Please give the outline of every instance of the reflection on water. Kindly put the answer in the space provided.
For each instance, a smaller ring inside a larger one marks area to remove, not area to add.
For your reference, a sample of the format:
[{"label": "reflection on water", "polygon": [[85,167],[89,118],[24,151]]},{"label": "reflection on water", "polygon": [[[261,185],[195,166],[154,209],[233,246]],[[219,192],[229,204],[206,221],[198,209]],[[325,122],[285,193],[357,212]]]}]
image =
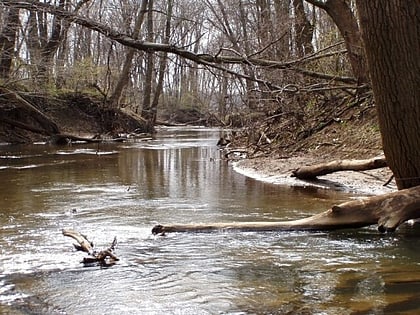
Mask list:
[{"label": "reflection on water", "polygon": [[[155,223],[220,222],[262,220],[272,221],[303,217],[324,210],[332,204],[348,199],[349,195],[312,188],[284,187],[258,182],[233,172],[214,145],[220,135],[219,131],[203,129],[171,129],[161,131],[155,141],[62,147],[36,146],[0,146],[0,255],[0,313],[11,314],[268,314],[392,314],[396,313],[415,314],[420,310],[420,260],[418,230],[406,228],[393,235],[379,235],[374,228],[326,233],[288,232],[241,233],[237,232],[171,234],[165,237],[152,236],[150,230]],[[115,235],[118,239],[117,254],[122,260],[108,269],[98,266],[84,267],[79,263],[85,254],[72,250],[72,240],[61,235],[61,228],[74,228],[88,235],[99,248],[108,246]]]}]

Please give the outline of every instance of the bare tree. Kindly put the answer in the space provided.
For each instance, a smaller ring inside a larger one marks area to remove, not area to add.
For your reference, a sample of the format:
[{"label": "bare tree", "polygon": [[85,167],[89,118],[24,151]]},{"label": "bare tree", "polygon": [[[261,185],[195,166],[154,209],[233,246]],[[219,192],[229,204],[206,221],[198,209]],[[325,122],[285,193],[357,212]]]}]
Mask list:
[{"label": "bare tree", "polygon": [[[151,104],[153,81],[154,54],[153,52],[152,52],[146,52],[146,71],[144,81],[143,101],[141,115],[146,121],[146,131],[152,132],[154,127],[153,118],[153,114]],[[148,0],[147,23],[147,40],[152,43],[154,38],[153,29],[153,0]]]},{"label": "bare tree", "polygon": [[[355,78],[337,74],[334,67],[322,65],[316,61],[344,52],[329,51],[327,46],[310,54],[311,34],[309,16],[311,7],[304,7],[302,1],[287,2],[279,0],[264,0],[252,1],[238,0],[195,2],[191,0],[172,2],[173,14],[169,15],[169,2],[154,3],[151,10],[145,10],[146,5],[150,8],[150,3],[145,0],[140,4],[130,0],[104,0],[91,3],[75,14],[75,6],[68,0],[57,0],[56,6],[40,1],[20,0],[22,1],[3,0],[3,5],[18,8],[28,17],[26,37],[31,56],[29,66],[37,67],[36,58],[40,50],[32,47],[44,47],[50,36],[54,18],[63,30],[71,23],[67,35],[62,32],[58,53],[53,54],[54,75],[61,77],[59,86],[85,90],[95,88],[106,98],[110,95],[108,104],[118,107],[124,95],[124,103],[135,104],[132,108],[142,109],[142,116],[153,125],[159,100],[165,100],[166,108],[182,106],[186,108],[201,107],[206,110],[219,110],[219,104],[225,106],[236,104],[238,109],[243,110],[243,102],[247,103],[249,111],[262,110],[276,110],[284,104],[283,97],[288,97],[286,91],[304,91],[310,82],[307,77],[333,84],[337,83],[355,86],[357,82]],[[140,27],[147,14],[153,16],[147,19],[147,27]],[[295,54],[295,47],[303,47],[299,55]],[[30,30],[38,35],[30,38]],[[228,77],[228,85],[222,85]],[[296,87],[289,90],[290,84]],[[170,32],[166,31],[169,24]]]},{"label": "bare tree", "polygon": [[[109,104],[114,108],[118,107],[121,99],[123,90],[127,85],[129,81],[133,58],[136,51],[134,48],[127,48],[127,50],[123,66],[117,82],[113,91],[109,99]],[[141,5],[139,9],[132,34],[133,39],[138,39],[141,30],[145,15],[147,6],[148,4],[148,0],[142,0]]]},{"label": "bare tree", "polygon": [[[153,126],[155,125],[157,116],[157,108],[159,103],[159,99],[162,93],[167,63],[167,53],[163,53],[161,57],[160,56],[158,75],[157,83],[154,95],[151,106],[152,117],[151,118]],[[171,31],[171,22],[173,10],[173,4],[172,0],[168,0],[167,7],[166,15],[167,15],[165,24],[164,37],[164,43],[167,44],[169,43]]]}]

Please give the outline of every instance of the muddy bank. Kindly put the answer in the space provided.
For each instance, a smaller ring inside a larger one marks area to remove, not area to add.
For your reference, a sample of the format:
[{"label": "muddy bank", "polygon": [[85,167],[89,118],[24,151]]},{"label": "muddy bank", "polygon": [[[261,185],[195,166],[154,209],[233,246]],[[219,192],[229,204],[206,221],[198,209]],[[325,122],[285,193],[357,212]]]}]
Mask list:
[{"label": "muddy bank", "polygon": [[397,190],[393,181],[385,187],[384,185],[390,178],[392,174],[389,168],[384,168],[360,172],[350,171],[338,172],[320,177],[318,180],[301,180],[291,177],[292,171],[300,167],[307,165],[312,165],[322,162],[326,162],[326,160],[312,155],[299,156],[284,158],[271,158],[263,157],[238,161],[233,163],[234,170],[246,176],[262,181],[280,185],[297,186],[313,186],[325,189],[332,189],[346,191],[358,194],[374,195],[388,193]]},{"label": "muddy bank", "polygon": [[65,93],[54,96],[19,92],[0,88],[0,143],[8,143],[12,144],[42,142],[49,142],[52,136],[62,134],[68,134],[74,136],[90,138],[96,136],[116,137],[119,133],[144,132],[145,128],[142,120],[134,114],[121,110],[106,107],[100,98],[77,93]]}]

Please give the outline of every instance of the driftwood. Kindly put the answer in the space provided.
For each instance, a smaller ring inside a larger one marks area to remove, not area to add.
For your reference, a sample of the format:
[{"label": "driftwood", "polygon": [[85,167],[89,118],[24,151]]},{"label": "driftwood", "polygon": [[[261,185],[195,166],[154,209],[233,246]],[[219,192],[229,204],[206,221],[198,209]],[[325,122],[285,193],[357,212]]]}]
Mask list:
[{"label": "driftwood", "polygon": [[231,230],[250,231],[305,230],[317,231],[334,230],[348,228],[358,228],[378,224],[378,230],[382,232],[392,232],[401,224],[411,219],[415,219],[420,218],[420,186],[416,186],[411,188],[377,196],[369,197],[364,199],[346,202],[332,207],[326,211],[310,217],[291,221],[269,222],[246,222],[203,224],[169,225],[156,225],[152,230],[152,234],[163,234],[173,232],[208,232],[220,230]]},{"label": "driftwood", "polygon": [[69,144],[74,142],[93,143],[114,142],[123,142],[127,140],[127,138],[123,137],[112,138],[106,139],[108,138],[95,138],[97,137],[91,138],[75,136],[68,134],[55,134],[50,137],[50,143],[56,145],[64,145]]},{"label": "driftwood", "polygon": [[156,119],[155,125],[158,125],[170,127],[178,127],[187,126],[187,124],[183,123],[175,123],[167,121],[157,120]]},{"label": "driftwood", "polygon": [[310,166],[305,166],[293,171],[291,176],[301,179],[313,179],[317,177],[339,171],[362,171],[380,168],[386,167],[387,165],[385,158],[372,158],[374,159],[360,160],[341,160],[318,164]]},{"label": "driftwood", "polygon": [[77,231],[69,229],[62,229],[62,235],[70,237],[76,240],[79,244],[73,244],[76,249],[88,253],[89,256],[84,258],[82,262],[85,263],[92,263],[97,262],[105,264],[111,264],[120,259],[113,253],[117,244],[117,239],[115,237],[110,247],[106,249],[100,251],[96,251],[92,242],[88,240],[86,236],[82,234]]},{"label": "driftwood", "polygon": [[[238,158],[243,156],[247,156],[249,153],[247,149],[230,149],[232,150],[226,149],[225,153],[224,154],[224,158],[229,160],[230,159],[238,159]],[[236,154],[239,155],[233,158],[230,158],[230,154],[231,156],[232,154]]]}]

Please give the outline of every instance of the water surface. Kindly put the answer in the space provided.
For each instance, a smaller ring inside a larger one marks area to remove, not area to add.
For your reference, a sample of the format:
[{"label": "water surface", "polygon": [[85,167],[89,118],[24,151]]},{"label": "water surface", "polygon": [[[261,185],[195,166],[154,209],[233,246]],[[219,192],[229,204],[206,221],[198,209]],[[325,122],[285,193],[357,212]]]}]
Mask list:
[{"label": "water surface", "polygon": [[[210,129],[169,129],[161,130],[155,140],[114,144],[78,145],[59,147],[42,145],[22,146],[0,146],[0,313],[9,314],[396,314],[417,314],[420,310],[420,259],[418,230],[407,227],[392,235],[381,235],[373,228],[325,233],[295,232],[257,232],[176,233],[161,237],[151,235],[151,229],[155,224],[279,220],[300,218],[325,210],[331,205],[359,196],[314,188],[286,187],[256,181],[234,172],[215,145],[222,132]],[[112,267],[86,266],[80,263],[85,254],[74,250],[71,239],[61,235],[62,228],[73,228],[85,234],[100,248],[109,246],[115,235],[119,239],[116,254],[122,259]]]}]

